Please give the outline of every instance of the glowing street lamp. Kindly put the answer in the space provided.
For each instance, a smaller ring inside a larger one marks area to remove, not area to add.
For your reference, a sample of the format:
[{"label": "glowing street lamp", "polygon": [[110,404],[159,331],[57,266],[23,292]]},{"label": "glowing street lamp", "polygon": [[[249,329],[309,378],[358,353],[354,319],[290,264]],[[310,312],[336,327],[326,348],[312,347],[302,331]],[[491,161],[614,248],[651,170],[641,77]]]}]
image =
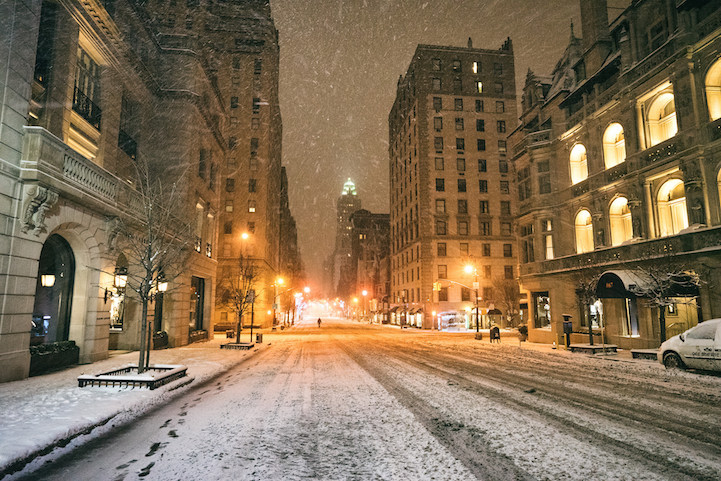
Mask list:
[{"label": "glowing street lamp", "polygon": [[464,268],[464,271],[468,274],[472,274],[474,277],[473,285],[475,292],[476,322],[477,334],[480,329],[480,320],[479,301],[478,303],[479,295],[479,287],[478,272],[476,266],[471,264],[467,264]]},{"label": "glowing street lamp", "polygon": [[304,293],[309,294],[311,290],[309,286],[308,288],[307,285],[304,289]]}]

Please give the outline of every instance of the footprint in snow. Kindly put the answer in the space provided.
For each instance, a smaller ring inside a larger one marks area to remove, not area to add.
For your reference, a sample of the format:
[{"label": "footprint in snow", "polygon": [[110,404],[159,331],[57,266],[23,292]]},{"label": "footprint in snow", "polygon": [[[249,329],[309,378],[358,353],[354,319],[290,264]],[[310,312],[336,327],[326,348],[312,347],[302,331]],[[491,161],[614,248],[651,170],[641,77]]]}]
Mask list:
[{"label": "footprint in snow", "polygon": [[179,437],[176,431],[175,430],[171,430],[167,435],[173,438],[177,438]]},{"label": "footprint in snow", "polygon": [[149,475],[150,473],[151,468],[153,467],[155,463],[153,462],[150,463],[150,464],[143,468],[142,469],[138,474],[139,477],[144,477]]}]

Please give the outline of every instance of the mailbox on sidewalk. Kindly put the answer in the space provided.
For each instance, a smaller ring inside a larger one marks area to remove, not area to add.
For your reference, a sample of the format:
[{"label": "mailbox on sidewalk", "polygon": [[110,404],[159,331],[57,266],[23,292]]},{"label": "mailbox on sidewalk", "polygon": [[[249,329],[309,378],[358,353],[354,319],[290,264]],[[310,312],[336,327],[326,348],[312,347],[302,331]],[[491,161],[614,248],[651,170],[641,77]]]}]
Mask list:
[{"label": "mailbox on sidewalk", "polygon": [[565,336],[566,346],[568,349],[570,346],[570,336],[573,331],[573,326],[571,320],[572,316],[567,314],[562,314],[563,319],[563,332]]}]

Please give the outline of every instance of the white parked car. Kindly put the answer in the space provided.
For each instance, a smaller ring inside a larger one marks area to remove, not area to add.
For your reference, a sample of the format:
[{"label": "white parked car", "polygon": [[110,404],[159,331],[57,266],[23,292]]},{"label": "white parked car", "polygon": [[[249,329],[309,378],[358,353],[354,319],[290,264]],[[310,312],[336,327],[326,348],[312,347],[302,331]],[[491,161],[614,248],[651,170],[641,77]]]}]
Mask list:
[{"label": "white parked car", "polygon": [[721,319],[713,319],[701,323],[679,335],[673,337],[661,344],[658,355],[658,360],[667,368],[687,368],[707,370],[721,370]]}]

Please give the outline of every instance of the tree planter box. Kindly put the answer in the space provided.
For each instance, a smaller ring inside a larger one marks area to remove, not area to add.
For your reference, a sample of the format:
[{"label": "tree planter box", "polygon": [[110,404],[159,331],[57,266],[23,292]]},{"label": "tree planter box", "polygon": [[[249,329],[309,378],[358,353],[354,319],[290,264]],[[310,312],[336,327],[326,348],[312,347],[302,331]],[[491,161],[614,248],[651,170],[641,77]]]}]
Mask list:
[{"label": "tree planter box", "polygon": [[255,343],[229,343],[225,344],[221,344],[220,348],[222,349],[243,350],[248,350],[254,347]]},{"label": "tree planter box", "polygon": [[82,375],[78,377],[78,387],[93,386],[130,387],[141,387],[148,388],[152,390],[187,375],[187,367],[180,365],[151,365],[143,374],[138,374],[137,369],[137,365],[133,364],[127,366],[95,375]]},{"label": "tree planter box", "polygon": [[31,355],[30,370],[29,375],[33,376],[41,374],[78,363],[79,357],[79,349],[74,341],[64,341],[62,342],[31,346],[30,351]]}]

